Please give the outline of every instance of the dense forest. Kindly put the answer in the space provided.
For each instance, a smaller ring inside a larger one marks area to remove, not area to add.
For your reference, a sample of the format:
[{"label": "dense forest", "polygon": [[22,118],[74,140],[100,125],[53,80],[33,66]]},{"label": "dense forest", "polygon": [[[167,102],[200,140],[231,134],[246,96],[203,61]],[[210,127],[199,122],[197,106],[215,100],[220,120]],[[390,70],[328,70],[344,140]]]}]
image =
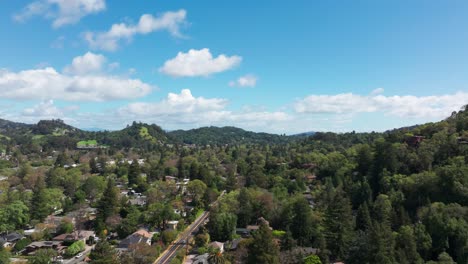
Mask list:
[{"label": "dense forest", "polygon": [[[379,133],[315,133],[310,136],[290,137],[249,132],[234,128],[204,128],[188,131],[165,132],[159,126],[134,123],[121,131],[85,132],[69,126],[58,120],[40,122],[36,125],[25,125],[1,121],[0,149],[11,158],[0,163],[1,171],[9,180],[0,182],[0,232],[18,230],[40,223],[57,208],[62,208],[64,213],[76,210],[86,204],[97,209],[97,219],[83,224],[105,238],[107,233],[116,233],[119,240],[124,238],[142,226],[164,230],[171,219],[184,219],[188,225],[200,210],[208,210],[210,214],[207,226],[199,231],[191,243],[194,251],[210,253],[209,263],[333,263],[341,261],[348,264],[401,263],[468,263],[468,111],[466,107],[442,121]],[[127,254],[119,258],[107,241],[100,241],[91,254],[91,263],[149,263],[141,257],[155,258],[174,238],[175,234],[165,231],[156,237],[153,249],[135,249],[139,254]],[[208,241],[230,242],[240,238],[235,229],[257,226],[257,230],[240,242],[235,250],[212,254],[208,248]],[[143,206],[129,205],[127,198],[119,198],[117,185],[127,186],[148,198]],[[178,193],[174,184],[167,180],[167,176],[190,180],[186,194]],[[82,140],[95,140],[100,147],[93,149],[76,149],[77,143]],[[184,210],[187,199],[193,211],[184,216],[174,216],[173,208]],[[131,164],[117,162],[123,160],[134,160]],[[64,168],[71,164],[79,165],[75,168]],[[139,165],[137,159],[146,160]]]}]

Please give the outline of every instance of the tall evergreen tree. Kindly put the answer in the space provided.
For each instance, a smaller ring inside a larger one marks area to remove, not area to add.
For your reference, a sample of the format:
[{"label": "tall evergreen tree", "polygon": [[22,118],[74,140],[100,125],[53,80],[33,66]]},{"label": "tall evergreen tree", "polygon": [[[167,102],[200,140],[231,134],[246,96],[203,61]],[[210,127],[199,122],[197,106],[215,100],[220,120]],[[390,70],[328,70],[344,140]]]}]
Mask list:
[{"label": "tall evergreen tree", "polygon": [[[119,204],[119,198],[118,193],[113,180],[109,179],[107,183],[107,186],[100,201],[99,200],[97,211],[97,229],[101,229],[106,220],[110,216],[114,215]],[[96,230],[101,231],[103,230]]]},{"label": "tall evergreen tree", "polygon": [[260,224],[259,229],[252,234],[253,240],[248,249],[248,264],[279,264],[279,249],[277,244],[273,240],[273,236],[269,226],[263,221]]},{"label": "tall evergreen tree", "polygon": [[140,174],[140,168],[137,160],[135,159],[134,159],[129,167],[128,177],[128,181],[130,186],[136,184],[138,184],[138,178]]},{"label": "tall evergreen tree", "polygon": [[37,182],[35,187],[33,190],[33,194],[31,202],[31,218],[42,222],[49,214],[50,213],[47,205],[48,199],[45,190],[45,182],[43,177],[40,177]]},{"label": "tall evergreen tree", "polygon": [[91,252],[90,254],[91,264],[119,264],[118,258],[117,254],[111,245],[106,241],[99,241]]},{"label": "tall evergreen tree", "polygon": [[331,251],[332,255],[338,259],[343,259],[345,258],[353,236],[353,219],[351,205],[349,200],[344,192],[341,188],[338,188],[334,194],[330,203],[325,212],[325,220],[324,224],[325,230],[325,236],[327,243],[327,248]]}]

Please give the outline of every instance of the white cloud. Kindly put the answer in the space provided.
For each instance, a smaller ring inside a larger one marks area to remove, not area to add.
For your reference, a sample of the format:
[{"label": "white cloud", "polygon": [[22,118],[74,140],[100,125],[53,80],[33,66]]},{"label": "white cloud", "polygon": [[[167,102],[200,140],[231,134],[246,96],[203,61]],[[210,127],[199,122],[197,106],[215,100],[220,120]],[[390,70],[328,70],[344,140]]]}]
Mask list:
[{"label": "white cloud", "polygon": [[454,94],[450,94],[438,96],[414,96],[410,95],[400,96],[387,96],[381,95],[383,89],[366,96],[356,95],[351,93],[332,95],[311,95],[297,101],[294,106],[296,112],[301,113],[309,113],[316,114],[320,113],[339,114],[348,114],[367,113],[382,112],[386,114],[406,118],[443,118],[449,116],[452,111],[457,110],[468,102],[468,93],[464,92],[458,92]]},{"label": "white cloud", "polygon": [[207,76],[216,73],[222,72],[233,68],[241,63],[242,59],[240,56],[235,55],[229,57],[223,54],[222,54],[215,58],[214,59],[209,49],[205,48],[200,50],[190,49],[187,53],[179,52],[175,58],[166,61],[159,71],[164,74],[174,77],[184,77]]},{"label": "white cloud", "polygon": [[76,57],[71,64],[64,69],[65,74],[59,73],[52,67],[48,67],[37,69],[33,69],[14,72],[7,70],[0,70],[0,97],[7,99],[18,99],[43,100],[58,99],[70,101],[102,101],[128,99],[135,99],[149,94],[154,87],[137,79],[131,79],[124,76],[106,75],[99,72],[103,67],[106,59],[101,55],[88,53],[84,55]]},{"label": "white cloud", "polygon": [[35,16],[42,16],[48,19],[53,19],[52,27],[58,28],[68,24],[75,24],[82,18],[90,14],[98,13],[106,9],[106,5],[105,0],[39,0],[31,3],[24,7],[22,11],[14,15],[13,17],[16,21],[23,22]]},{"label": "white cloud", "polygon": [[195,114],[203,112],[223,110],[228,100],[215,98],[211,99],[207,99],[203,97],[194,98],[189,89],[183,89],[180,94],[169,93],[166,99],[156,103],[133,103],[124,108],[120,109],[121,113],[140,116],[150,115],[161,116],[185,114]]},{"label": "white cloud", "polygon": [[371,90],[371,95],[376,95],[383,94],[384,92],[384,88],[378,88],[374,89],[372,92]]},{"label": "white cloud", "polygon": [[181,26],[187,23],[186,18],[187,13],[184,9],[174,12],[166,12],[156,18],[150,14],[145,14],[140,17],[139,22],[135,25],[130,25],[125,23],[113,24],[109,30],[105,32],[84,32],[84,38],[91,48],[99,50],[114,51],[118,49],[121,40],[125,40],[130,41],[134,35],[140,34],[144,35],[152,32],[165,30],[175,37],[182,37],[180,30]]},{"label": "white cloud", "polygon": [[47,119],[58,118],[63,117],[63,112],[55,106],[53,100],[49,100],[42,102],[30,108],[25,108],[22,113],[24,116],[35,117],[41,119]]},{"label": "white cloud", "polygon": [[246,75],[238,78],[237,80],[229,82],[229,85],[232,87],[255,87],[258,79],[256,76],[252,75]]},{"label": "white cloud", "polygon": [[167,98],[157,102],[147,103],[133,103],[121,108],[117,112],[120,120],[124,119],[129,121],[138,120],[146,122],[160,124],[170,129],[189,128],[212,125],[222,126],[229,125],[236,125],[241,127],[264,131],[280,122],[286,122],[291,118],[287,113],[249,110],[237,112],[227,110],[228,100],[220,98],[214,98],[194,97],[189,89],[184,89],[179,94],[173,93],[169,93]]},{"label": "white cloud", "polygon": [[[96,54],[88,52],[81,56],[77,56],[72,60],[72,64],[65,67],[64,69],[64,73],[71,74],[79,75],[83,75],[91,73],[99,73],[102,69],[107,60],[104,56],[100,54]],[[110,67],[113,67],[113,64],[111,64]]]}]

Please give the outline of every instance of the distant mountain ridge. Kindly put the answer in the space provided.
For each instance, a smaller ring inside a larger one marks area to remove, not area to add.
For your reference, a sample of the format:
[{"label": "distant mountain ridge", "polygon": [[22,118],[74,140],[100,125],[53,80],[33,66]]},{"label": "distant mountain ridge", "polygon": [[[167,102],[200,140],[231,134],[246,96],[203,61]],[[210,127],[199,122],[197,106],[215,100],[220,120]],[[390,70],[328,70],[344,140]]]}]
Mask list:
[{"label": "distant mountain ridge", "polygon": [[63,121],[59,119],[47,120],[41,120],[36,124],[28,124],[13,122],[8,120],[0,119],[0,134],[6,136],[15,140],[19,143],[26,143],[31,142],[43,145],[51,142],[54,147],[72,148],[80,142],[87,141],[96,141],[98,145],[131,148],[152,148],[155,146],[163,144],[184,144],[207,145],[246,144],[257,144],[284,143],[298,138],[294,136],[289,136],[266,133],[258,133],[231,126],[221,127],[203,127],[194,129],[186,130],[165,131],[157,125],[135,122],[120,130],[111,131],[103,130],[90,131],[85,129],[80,129],[67,124]]},{"label": "distant mountain ridge", "polygon": [[289,137],[275,134],[253,132],[244,130],[240,128],[230,126],[218,127],[210,126],[187,130],[177,130],[166,133],[176,142],[188,144],[206,145],[215,144],[224,144],[245,143],[249,143],[253,144],[258,143],[277,143],[289,141]]}]

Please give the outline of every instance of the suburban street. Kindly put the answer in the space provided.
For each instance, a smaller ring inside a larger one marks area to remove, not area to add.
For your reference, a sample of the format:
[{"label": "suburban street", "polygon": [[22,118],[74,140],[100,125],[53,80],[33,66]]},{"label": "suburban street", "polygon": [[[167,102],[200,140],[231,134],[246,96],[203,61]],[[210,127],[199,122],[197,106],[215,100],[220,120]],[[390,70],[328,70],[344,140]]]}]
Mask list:
[{"label": "suburban street", "polygon": [[[191,225],[187,227],[169,247],[155,260],[154,264],[163,264],[170,263],[171,259],[176,256],[178,250],[185,247],[187,243],[200,226],[205,224],[209,216],[209,212],[205,211],[191,224]],[[213,202],[210,206],[218,205],[219,200],[222,196],[226,194],[226,190],[223,190],[217,200]]]},{"label": "suburban street", "polygon": [[160,256],[159,258],[155,260],[154,264],[162,264],[169,263],[176,255],[179,249],[184,248],[189,240],[200,226],[203,225],[209,216],[209,212],[205,211],[188,227],[178,237]]},{"label": "suburban street", "polygon": [[94,247],[95,246],[86,246],[86,249],[82,252],[82,256],[80,258],[76,258],[74,257],[70,259],[64,259],[63,263],[66,264],[77,264],[83,262],[84,262],[85,257],[87,256]]}]

